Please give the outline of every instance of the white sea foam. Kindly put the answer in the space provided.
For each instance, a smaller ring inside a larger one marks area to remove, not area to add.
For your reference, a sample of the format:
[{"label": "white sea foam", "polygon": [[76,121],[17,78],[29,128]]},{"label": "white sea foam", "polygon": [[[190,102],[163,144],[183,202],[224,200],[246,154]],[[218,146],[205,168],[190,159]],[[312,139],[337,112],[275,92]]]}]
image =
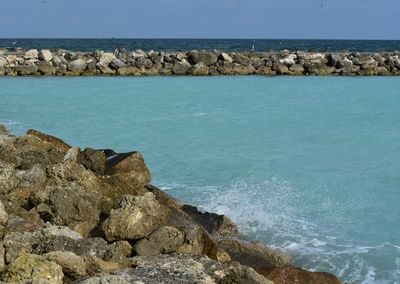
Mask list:
[{"label": "white sea foam", "polygon": [[[327,271],[338,275],[342,280],[360,283],[392,283],[400,274],[400,251],[398,246],[387,242],[374,246],[359,245],[355,240],[346,240],[338,236],[324,233],[322,228],[311,222],[304,211],[309,212],[304,206],[299,206],[299,200],[302,196],[302,192],[289,182],[275,176],[270,176],[262,180],[251,177],[234,181],[228,186],[192,186],[185,184],[163,184],[162,189],[176,193],[183,192],[187,202],[193,203],[199,206],[204,210],[227,215],[237,223],[242,231],[253,239],[259,239],[271,247],[281,249],[295,256],[295,265],[301,266],[314,271]],[[389,257],[384,265],[386,271],[382,271],[382,266],[379,257],[389,251],[397,251],[399,257],[396,264]],[[334,203],[328,206],[334,207]]]}]

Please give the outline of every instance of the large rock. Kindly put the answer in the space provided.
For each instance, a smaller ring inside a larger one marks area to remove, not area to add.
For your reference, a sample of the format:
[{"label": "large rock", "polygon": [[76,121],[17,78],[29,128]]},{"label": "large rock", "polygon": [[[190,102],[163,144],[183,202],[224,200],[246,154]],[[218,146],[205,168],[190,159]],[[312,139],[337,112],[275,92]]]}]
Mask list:
[{"label": "large rock", "polygon": [[83,152],[82,153],[82,162],[85,167],[89,169],[98,174],[102,175],[105,173],[106,157],[104,153],[100,151],[95,150],[91,148],[85,148]]},{"label": "large rock", "polygon": [[183,245],[185,237],[183,233],[177,229],[173,227],[166,226],[162,226],[154,232],[147,238],[141,240],[135,244],[135,250],[137,255],[143,256],[147,256],[156,255],[175,252],[179,247]]},{"label": "large rock", "polygon": [[37,63],[38,69],[39,72],[44,75],[51,75],[55,74],[56,68],[53,66],[52,66],[50,62],[42,61]]},{"label": "large rock", "polygon": [[214,283],[227,284],[238,283],[261,284],[273,284],[268,280],[250,268],[236,264],[223,264],[209,259],[205,257],[191,257],[180,255],[164,255],[162,256],[138,257],[133,258],[135,269],[130,269],[118,270],[107,275],[101,275],[86,279],[77,283],[86,284],[117,283],[163,283],[167,284],[184,283],[197,283],[210,284]]},{"label": "large rock", "polygon": [[39,54],[37,49],[31,49],[27,51],[24,56],[25,59],[37,59]]},{"label": "large rock", "polygon": [[177,62],[177,63],[173,65],[172,72],[173,74],[178,75],[186,75],[191,67],[191,64],[185,61],[181,61],[183,62]]},{"label": "large rock", "polygon": [[104,66],[108,66],[115,58],[116,60],[116,55],[112,53],[104,53],[100,56],[99,61],[99,63],[97,64]]},{"label": "large rock", "polygon": [[243,265],[246,265],[254,268],[282,266],[290,264],[292,261],[292,257],[282,252],[281,252],[267,248],[259,243],[247,243],[241,242],[237,240],[226,239],[218,240],[218,245],[222,248],[227,251],[233,260],[237,261]]},{"label": "large rock", "polygon": [[54,148],[56,148],[66,152],[72,147],[66,143],[62,140],[54,136],[35,130],[31,129],[30,128],[27,132],[28,135],[31,135],[36,137],[44,141],[52,144]]},{"label": "large rock", "polygon": [[77,59],[72,61],[68,64],[68,69],[73,72],[81,72],[85,70],[87,66],[86,62],[81,59]]},{"label": "large rock", "polygon": [[78,279],[84,277],[86,274],[86,264],[83,258],[70,251],[54,251],[43,255],[44,258],[48,260],[56,263],[62,267],[62,270],[65,275],[72,279]]},{"label": "large rock", "polygon": [[32,64],[28,64],[26,65],[21,65],[17,67],[16,68],[17,73],[20,75],[33,75],[38,71],[38,67],[36,65]]},{"label": "large rock", "polygon": [[18,182],[16,176],[16,171],[13,164],[11,164],[0,161],[0,195],[6,194],[13,190],[17,184]]},{"label": "large rock", "polygon": [[303,284],[342,284],[342,282],[335,276],[331,274],[323,272],[314,272],[308,271],[304,269],[299,268],[290,266],[281,267],[269,268],[261,269],[263,268],[256,269],[257,272],[263,275],[267,278],[273,281],[274,284],[290,284],[294,283]]},{"label": "large rock", "polygon": [[111,211],[110,215],[103,223],[102,228],[108,241],[121,240],[135,240],[143,238],[151,234],[161,223],[165,215],[165,209],[157,201],[152,193],[148,193],[143,196],[124,196],[121,200],[118,208]]},{"label": "large rock", "polygon": [[200,211],[197,207],[189,205],[185,205],[181,207],[182,211],[191,216],[194,221],[199,224],[205,229],[206,229],[209,234],[213,236],[226,237],[233,237],[239,235],[239,230],[237,226],[226,216],[208,212]]},{"label": "large rock", "polygon": [[115,176],[120,178],[130,183],[134,183],[137,187],[142,187],[150,183],[151,179],[151,174],[143,158],[139,152],[121,153],[116,153],[111,150],[106,150],[112,152],[107,152],[106,159],[106,174],[111,176]]},{"label": "large rock", "polygon": [[232,58],[229,54],[225,53],[221,53],[218,58],[219,60],[224,61],[229,63],[233,63],[233,59]]},{"label": "large rock", "polygon": [[43,61],[49,62],[53,59],[52,52],[51,54],[50,50],[46,49],[42,49],[39,53],[39,54],[38,58]]},{"label": "large rock", "polygon": [[114,59],[110,62],[110,66],[114,69],[119,70],[117,69],[121,68],[125,66],[125,63],[119,59],[117,58],[115,59]]},{"label": "large rock", "polygon": [[203,63],[202,62],[195,64],[191,69],[191,74],[194,76],[205,76],[209,75],[209,67],[208,67]]},{"label": "large rock", "polygon": [[207,66],[215,65],[218,59],[217,55],[211,52],[191,52],[190,54],[189,52],[188,58],[189,62],[194,65],[201,62],[205,64]]},{"label": "large rock", "polygon": [[34,283],[45,283],[62,284],[64,276],[61,266],[54,262],[46,260],[44,257],[38,255],[28,254],[24,254],[19,257],[8,266],[6,271],[3,273],[2,277],[3,281],[11,283],[31,283],[31,281]]}]

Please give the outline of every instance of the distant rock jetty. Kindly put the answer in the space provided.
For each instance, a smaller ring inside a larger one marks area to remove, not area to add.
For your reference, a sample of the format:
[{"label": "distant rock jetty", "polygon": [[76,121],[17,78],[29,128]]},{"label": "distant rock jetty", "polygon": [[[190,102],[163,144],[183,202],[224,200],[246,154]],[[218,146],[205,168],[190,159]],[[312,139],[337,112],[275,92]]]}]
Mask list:
[{"label": "distant rock jetty", "polygon": [[227,216],[204,212],[193,206],[183,204],[151,184],[151,174],[139,152],[119,154],[111,150],[96,150],[88,147],[82,151],[77,147],[72,147],[56,137],[33,130],[19,137],[14,136],[0,123],[0,283],[80,283],[85,284],[116,283],[208,283],[228,284],[239,283],[268,284],[304,283],[315,284],[341,284],[340,280],[328,273],[314,272],[291,266],[292,257],[282,252],[271,249],[257,242],[244,242],[236,225]]},{"label": "distant rock jetty", "polygon": [[55,51],[31,49],[27,51],[0,51],[0,75],[11,76],[25,75],[36,76],[44,75],[69,76],[117,75],[123,76],[176,75],[206,76],[211,75],[249,75],[253,74],[264,75],[338,75],[349,76],[400,75],[400,52],[362,53],[336,52],[338,53],[291,52],[287,50],[264,52],[239,52],[201,51],[173,52],[153,51],[145,52],[141,50],[129,51],[122,49],[117,49],[113,53],[100,51],[88,52],[73,52],[62,50]]}]

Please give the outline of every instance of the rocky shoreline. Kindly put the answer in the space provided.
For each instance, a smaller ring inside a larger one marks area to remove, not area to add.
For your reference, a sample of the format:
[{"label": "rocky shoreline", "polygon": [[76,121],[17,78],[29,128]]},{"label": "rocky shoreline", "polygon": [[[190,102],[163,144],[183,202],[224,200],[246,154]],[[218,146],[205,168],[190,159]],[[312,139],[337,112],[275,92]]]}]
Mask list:
[{"label": "rocky shoreline", "polygon": [[200,211],[196,207],[183,204],[151,184],[151,174],[139,152],[117,153],[111,150],[96,150],[88,147],[82,151],[77,147],[72,147],[56,137],[33,130],[19,137],[12,135],[4,126],[0,125],[0,278],[3,283],[174,283],[325,283],[337,284],[342,282],[330,273],[312,272],[291,266],[292,257],[282,252],[271,249],[258,242],[244,242],[236,225],[226,216]]},{"label": "rocky shoreline", "polygon": [[103,75],[114,76],[188,75],[197,76],[222,75],[304,75],[380,76],[390,75],[395,76],[400,76],[400,52],[360,53],[341,52],[331,53],[298,52],[292,52],[288,50],[264,52],[241,52],[201,51],[173,52],[153,51],[145,52],[141,50],[129,51],[122,49],[117,49],[113,53],[100,51],[88,52],[73,52],[62,50],[53,51],[32,49],[27,51],[22,50],[14,51],[0,50],[0,76],[88,76]]}]

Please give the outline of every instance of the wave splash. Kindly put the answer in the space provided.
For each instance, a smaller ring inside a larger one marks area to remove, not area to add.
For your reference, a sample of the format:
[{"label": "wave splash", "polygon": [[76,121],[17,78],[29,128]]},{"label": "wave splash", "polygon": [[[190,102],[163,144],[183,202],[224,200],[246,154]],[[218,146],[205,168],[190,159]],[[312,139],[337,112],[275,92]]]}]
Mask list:
[{"label": "wave splash", "polygon": [[377,283],[381,284],[392,283],[400,283],[400,247],[390,243],[384,243],[373,246],[365,246],[352,239],[344,239],[339,236],[334,236],[324,233],[324,229],[314,222],[308,206],[300,201],[304,194],[289,182],[273,176],[262,179],[251,177],[234,181],[228,186],[192,186],[176,183],[164,184],[160,187],[187,202],[198,205],[202,209],[220,214],[225,214],[238,224],[242,232],[252,239],[257,239],[263,242],[268,246],[286,251],[295,257],[294,265],[304,267],[310,270],[331,272],[343,280],[359,283]]}]

